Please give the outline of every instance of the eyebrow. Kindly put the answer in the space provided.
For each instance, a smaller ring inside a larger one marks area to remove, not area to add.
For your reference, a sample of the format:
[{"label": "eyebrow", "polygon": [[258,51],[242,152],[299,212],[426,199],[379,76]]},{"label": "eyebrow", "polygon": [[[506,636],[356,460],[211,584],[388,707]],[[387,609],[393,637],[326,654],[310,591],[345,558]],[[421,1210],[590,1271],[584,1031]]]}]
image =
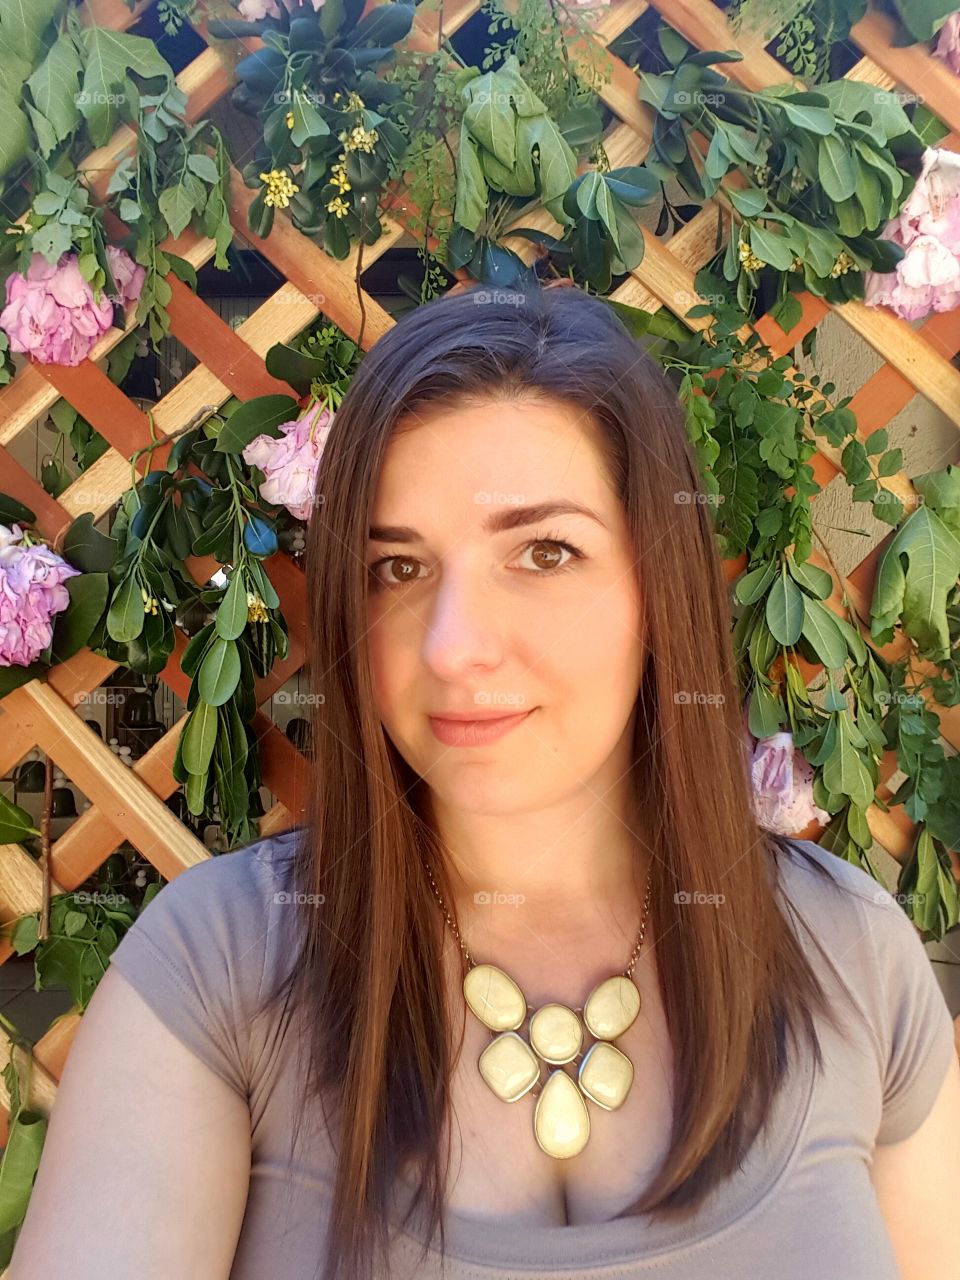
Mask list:
[{"label": "eyebrow", "polygon": [[[553,516],[564,514],[579,514],[592,519],[605,528],[604,522],[599,515],[588,507],[571,500],[560,499],[545,501],[535,505],[501,507],[490,514],[482,527],[490,535],[538,523]],[[423,541],[419,532],[408,526],[370,526],[369,539],[373,541],[400,543],[411,543]]]}]

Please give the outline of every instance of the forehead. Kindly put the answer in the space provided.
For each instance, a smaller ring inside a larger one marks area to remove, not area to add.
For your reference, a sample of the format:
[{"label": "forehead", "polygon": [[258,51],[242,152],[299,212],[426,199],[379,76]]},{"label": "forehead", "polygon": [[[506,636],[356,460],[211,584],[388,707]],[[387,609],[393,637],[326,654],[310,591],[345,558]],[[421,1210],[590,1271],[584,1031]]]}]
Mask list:
[{"label": "forehead", "polygon": [[388,445],[377,483],[374,507],[377,519],[394,514],[445,512],[470,506],[480,521],[492,502],[535,503],[547,498],[566,497],[609,510],[618,503],[606,476],[599,425],[586,410],[560,401],[532,398],[479,404],[445,405],[403,417]]}]

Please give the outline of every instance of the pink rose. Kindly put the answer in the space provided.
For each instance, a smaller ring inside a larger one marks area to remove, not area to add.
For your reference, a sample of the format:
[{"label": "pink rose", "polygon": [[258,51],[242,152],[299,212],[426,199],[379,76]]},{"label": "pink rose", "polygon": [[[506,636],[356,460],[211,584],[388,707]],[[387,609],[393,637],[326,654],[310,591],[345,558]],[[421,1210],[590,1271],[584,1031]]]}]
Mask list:
[{"label": "pink rose", "polygon": [[308,521],[313,508],[316,480],[320,458],[335,415],[317,401],[301,419],[286,422],[280,425],[283,437],[260,434],[243,449],[242,456],[247,463],[261,469],[266,477],[258,489],[265,502],[285,506],[295,518]]},{"label": "pink rose", "polygon": [[960,12],[949,15],[939,31],[937,43],[933,51],[934,55],[943,59],[954,73],[960,74]]},{"label": "pink rose", "polygon": [[26,276],[14,271],[6,281],[7,304],[0,314],[0,325],[8,335],[11,350],[29,355],[39,362],[75,366],[87,357],[101,335],[111,327],[113,320],[113,306],[105,294],[96,302],[90,284],[80,274],[76,254],[63,255],[56,265],[49,263],[41,254],[33,253]]},{"label": "pink rose", "polygon": [[139,298],[145,278],[145,268],[139,264],[122,248],[112,245],[107,245],[106,252],[112,275],[120,293],[121,306],[125,306]]},{"label": "pink rose", "polygon": [[69,607],[70,598],[63,582],[80,572],[43,544],[21,546],[22,530],[16,524],[9,528],[0,524],[0,666],[29,666],[52,642],[53,616]]}]

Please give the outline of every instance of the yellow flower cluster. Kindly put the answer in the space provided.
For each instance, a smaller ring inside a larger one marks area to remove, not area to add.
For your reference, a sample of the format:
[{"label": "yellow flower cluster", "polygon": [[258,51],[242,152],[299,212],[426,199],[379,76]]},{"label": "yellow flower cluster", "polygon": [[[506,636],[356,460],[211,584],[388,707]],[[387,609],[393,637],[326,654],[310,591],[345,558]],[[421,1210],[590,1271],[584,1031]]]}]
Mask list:
[{"label": "yellow flower cluster", "polygon": [[746,241],[741,240],[739,244],[739,260],[748,271],[756,272],[762,269],[764,265],[763,261],[756,256]]},{"label": "yellow flower cluster", "polygon": [[261,181],[265,183],[267,191],[264,199],[265,205],[283,208],[288,206],[291,195],[301,190],[284,170],[273,169],[268,172],[259,174]]},{"label": "yellow flower cluster", "polygon": [[247,592],[247,622],[264,622],[270,619],[263,600],[256,593]]},{"label": "yellow flower cluster", "polygon": [[838,256],[830,272],[830,276],[835,278],[847,273],[849,271],[856,268],[856,264],[849,254],[844,250]]},{"label": "yellow flower cluster", "polygon": [[[337,135],[343,146],[343,150],[331,170],[330,182],[338,189],[337,193],[327,204],[327,210],[339,218],[345,217],[350,211],[350,206],[344,198],[344,193],[352,189],[347,177],[345,165],[348,152],[357,151],[372,153],[379,136],[375,129],[368,130],[359,124],[348,130],[343,130]],[[343,110],[358,113],[366,109],[362,98],[352,89],[348,95]],[[338,92],[333,95],[333,102],[339,101],[343,96]]]},{"label": "yellow flower cluster", "polygon": [[149,594],[145,588],[141,587],[141,597],[143,601],[145,613],[156,615],[158,612],[158,599]]}]

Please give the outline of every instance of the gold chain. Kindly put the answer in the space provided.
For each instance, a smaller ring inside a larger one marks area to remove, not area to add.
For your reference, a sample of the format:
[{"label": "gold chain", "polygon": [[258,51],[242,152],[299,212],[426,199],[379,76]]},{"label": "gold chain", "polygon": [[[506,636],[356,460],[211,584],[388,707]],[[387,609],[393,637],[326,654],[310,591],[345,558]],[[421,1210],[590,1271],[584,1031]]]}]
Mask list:
[{"label": "gold chain", "polygon": [[[625,976],[630,977],[639,955],[645,935],[652,896],[652,871],[648,871],[647,884],[640,927],[630,960],[624,972]],[[476,964],[466,947],[458,928],[444,902],[428,864],[423,862],[435,896],[447,922],[459,945],[468,965],[472,969]]]}]

